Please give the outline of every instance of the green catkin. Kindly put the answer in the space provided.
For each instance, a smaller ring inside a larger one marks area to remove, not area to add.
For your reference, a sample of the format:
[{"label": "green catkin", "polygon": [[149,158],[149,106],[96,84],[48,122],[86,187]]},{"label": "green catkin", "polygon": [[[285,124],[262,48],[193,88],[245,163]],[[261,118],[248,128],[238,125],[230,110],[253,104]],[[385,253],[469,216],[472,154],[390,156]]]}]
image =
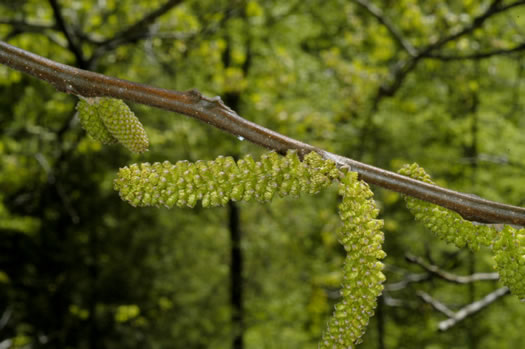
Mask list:
[{"label": "green catkin", "polygon": [[320,155],[314,152],[310,153],[301,161],[295,152],[289,151],[284,158],[273,152],[265,154],[256,162],[249,155],[236,162],[230,157],[219,157],[212,161],[198,161],[194,163],[183,161],[172,164],[168,162],[135,164],[128,167],[121,168],[114,182],[115,189],[119,191],[121,198],[134,206],[194,207],[200,200],[203,207],[222,206],[230,200],[255,200],[263,202],[271,200],[275,195],[286,196],[297,196],[303,193],[315,194],[328,185],[335,179],[340,179],[339,192],[343,198],[338,210],[343,223],[343,228],[339,234],[339,239],[347,252],[344,268],[341,294],[343,300],[335,306],[335,310],[321,341],[320,348],[353,348],[355,344],[359,343],[377,304],[377,298],[383,290],[382,282],[386,279],[382,273],[383,265],[379,260],[386,256],[382,249],[383,235],[381,231],[383,221],[377,219],[378,211],[372,198],[373,194],[366,183],[358,180],[355,172],[347,172],[345,176],[335,165],[333,161],[323,159]]},{"label": "green catkin", "polygon": [[[477,224],[463,219],[459,214],[444,208],[406,196],[407,206],[417,220],[422,221],[426,227],[442,239],[459,247],[467,245],[473,250],[478,250],[481,245],[491,247],[494,256],[495,268],[498,272],[501,280],[511,291],[515,295],[521,299],[525,299],[525,229],[518,230],[506,224],[499,233],[493,226]],[[416,164],[404,166],[399,173],[433,184],[428,174]]]},{"label": "green catkin", "polygon": [[78,102],[77,107],[79,118],[83,127],[94,139],[98,140],[104,144],[113,144],[119,142],[129,150],[133,152],[140,153],[147,151],[149,143],[146,133],[142,125],[136,116],[122,100],[101,97],[96,98],[82,99]]},{"label": "green catkin", "polygon": [[91,137],[100,142],[104,144],[114,144],[119,142],[107,129],[101,119],[96,105],[94,99],[80,99],[76,106],[77,111],[80,122],[82,126]]},{"label": "green catkin", "polygon": [[124,146],[129,150],[133,152],[140,153],[147,151],[149,144],[148,138],[144,128],[136,116],[122,100],[109,98],[98,98],[98,111],[101,119],[109,132]]},{"label": "green catkin", "polygon": [[317,193],[339,175],[334,162],[325,160],[318,154],[314,152],[307,154],[302,163],[295,152],[290,151],[284,158],[273,152],[263,155],[257,163],[249,155],[236,162],[230,157],[220,157],[212,161],[198,161],[194,163],[180,161],[175,164],[168,162],[135,164],[120,169],[114,184],[115,189],[119,191],[121,198],[134,206],[194,207],[199,200],[203,207],[224,206],[229,200],[238,201],[256,200],[262,202],[270,201],[275,195],[286,196],[297,196],[303,193]]},{"label": "green catkin", "polygon": [[377,219],[378,211],[372,198],[373,194],[367,184],[357,179],[357,173],[351,172],[344,173],[337,169],[333,161],[323,159],[320,155],[314,152],[308,153],[302,162],[294,151],[289,151],[284,158],[273,152],[265,154],[257,162],[248,155],[236,162],[230,157],[219,157],[212,161],[198,161],[194,163],[183,161],[172,164],[168,162],[135,164],[128,167],[121,168],[114,182],[114,188],[119,191],[121,198],[134,206],[194,207],[200,200],[203,207],[223,206],[230,200],[236,201],[245,200],[270,201],[275,195],[284,196],[297,196],[303,193],[315,194],[328,185],[335,179],[340,180],[339,191],[343,198],[338,210],[344,226],[338,237],[347,252],[344,268],[342,287],[342,301],[335,306],[335,310],[321,341],[320,348],[353,348],[355,344],[359,343],[377,304],[377,298],[383,290],[382,282],[386,279],[382,273],[383,265],[379,260],[386,256],[382,249],[383,235],[381,231],[383,221]]},{"label": "green catkin", "polygon": [[[437,236],[448,243],[452,243],[461,248],[466,245],[474,251],[478,251],[481,245],[490,246],[497,235],[497,231],[492,227],[485,225],[477,225],[470,221],[465,220],[457,213],[442,207],[417,199],[411,197],[405,196],[407,206],[416,219],[422,222],[426,228],[433,232]],[[399,172],[399,173],[427,183],[434,184],[429,175],[419,165],[415,164],[405,165]]]},{"label": "green catkin", "polygon": [[511,290],[511,292],[522,300],[525,300],[525,229],[518,230],[510,226],[505,225],[498,238],[491,247],[494,254],[495,268],[498,272],[500,276],[500,280]]},{"label": "green catkin", "polygon": [[335,310],[321,341],[318,347],[323,349],[344,348],[353,348],[360,343],[369,321],[377,305],[377,297],[382,293],[385,277],[382,271],[383,265],[379,260],[383,259],[386,255],[382,248],[384,236],[381,230],[384,221],[377,219],[378,210],[372,198],[373,194],[369,187],[365,182],[358,180],[356,172],[347,172],[339,186],[339,193],[342,197],[342,201],[339,206],[339,213],[343,223],[343,227],[339,235],[339,239],[347,253],[343,270],[342,295],[342,301],[335,306]]}]

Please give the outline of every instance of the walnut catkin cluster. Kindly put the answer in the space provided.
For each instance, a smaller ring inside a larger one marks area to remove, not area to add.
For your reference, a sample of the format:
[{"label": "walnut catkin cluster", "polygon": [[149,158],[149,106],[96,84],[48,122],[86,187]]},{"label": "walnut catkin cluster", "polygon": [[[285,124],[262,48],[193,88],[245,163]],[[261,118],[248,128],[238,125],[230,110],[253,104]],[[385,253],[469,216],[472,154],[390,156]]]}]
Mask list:
[{"label": "walnut catkin cluster", "polygon": [[142,125],[136,116],[122,100],[102,97],[96,98],[82,99],[77,103],[78,116],[83,127],[93,138],[104,144],[111,144],[120,143],[132,152],[142,153],[148,149],[149,143],[146,133]]},{"label": "walnut catkin cluster", "polygon": [[[405,196],[407,206],[416,219],[422,222],[426,228],[433,232],[437,236],[448,243],[452,243],[461,248],[466,245],[474,251],[478,251],[481,245],[489,246],[496,236],[497,232],[494,228],[484,225],[476,225],[471,222],[464,219],[457,213],[437,205],[422,201],[411,197]],[[415,164],[405,165],[399,172],[399,173],[427,183],[434,184],[429,175],[419,165]]]},{"label": "walnut catkin cluster", "polygon": [[175,164],[168,162],[150,164],[150,163],[135,164],[120,169],[114,184],[115,189],[119,191],[121,198],[134,206],[194,207],[200,199],[203,207],[218,206],[224,205],[230,200],[236,201],[245,200],[269,201],[277,194],[281,196],[297,196],[302,193],[316,193],[331,183],[332,179],[340,175],[333,162],[322,159],[320,155],[314,152],[307,154],[302,163],[295,152],[290,151],[284,158],[273,152],[263,155],[258,162],[249,155],[237,161],[230,157],[220,157],[212,161],[198,161],[194,163],[186,161],[180,161]]},{"label": "walnut catkin cluster", "polygon": [[332,317],[324,334],[319,347],[327,349],[338,348],[353,348],[356,344],[360,343],[369,321],[377,305],[377,297],[382,293],[385,277],[382,271],[383,265],[379,260],[383,259],[386,255],[382,248],[384,236],[381,230],[383,224],[382,220],[377,219],[378,210],[372,198],[373,194],[369,187],[365,182],[358,180],[357,173],[347,172],[339,185],[339,193],[342,197],[342,201],[339,206],[339,213],[344,226],[339,234],[339,239],[347,253],[343,270],[342,299],[336,306]]},{"label": "walnut catkin cluster", "polygon": [[311,152],[301,161],[295,152],[289,151],[284,158],[273,152],[263,155],[258,162],[247,156],[237,161],[230,157],[220,157],[212,161],[198,161],[194,163],[183,161],[172,164],[168,162],[135,164],[128,167],[121,168],[114,182],[115,189],[119,191],[121,198],[134,206],[194,207],[200,200],[203,207],[208,207],[225,205],[229,200],[247,200],[270,201],[275,195],[286,196],[297,196],[303,193],[315,194],[336,179],[340,180],[339,191],[343,198],[339,208],[343,226],[338,238],[347,252],[343,275],[342,290],[342,301],[336,305],[333,316],[320,344],[320,348],[353,348],[355,344],[359,343],[377,304],[376,300],[383,290],[382,282],[386,279],[382,273],[383,265],[379,260],[385,257],[382,247],[383,235],[381,231],[384,221],[376,219],[378,211],[372,198],[373,194],[367,184],[358,180],[356,173],[350,172],[345,173],[336,168],[334,161],[324,159],[317,153]]}]

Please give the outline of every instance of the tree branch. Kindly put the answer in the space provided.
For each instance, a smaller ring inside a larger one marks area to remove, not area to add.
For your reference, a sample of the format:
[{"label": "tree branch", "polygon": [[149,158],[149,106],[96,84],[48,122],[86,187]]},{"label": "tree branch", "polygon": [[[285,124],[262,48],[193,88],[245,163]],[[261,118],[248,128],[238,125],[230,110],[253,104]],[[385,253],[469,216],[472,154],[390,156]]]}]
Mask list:
[{"label": "tree branch", "polygon": [[438,326],[440,331],[445,331],[454,326],[469,316],[475,314],[505,295],[510,294],[510,290],[506,287],[502,287],[487,295],[483,298],[464,307],[455,313],[454,317],[448,319],[440,322]]},{"label": "tree branch", "polygon": [[54,30],[58,29],[56,25],[50,24],[44,22],[40,23],[36,22],[28,22],[24,20],[19,20],[7,18],[0,18],[0,25],[9,25],[15,29],[20,31],[27,32],[40,32],[44,30]]},{"label": "tree branch", "polygon": [[426,58],[439,60],[444,61],[467,60],[478,60],[490,58],[494,56],[503,55],[507,55],[525,50],[525,43],[516,46],[512,48],[504,49],[498,49],[490,51],[461,55],[434,54],[430,54],[426,55]]},{"label": "tree branch", "polygon": [[494,202],[422,182],[338,155],[288,137],[244,119],[224,104],[219,97],[207,98],[195,90],[183,92],[167,90],[115,78],[61,64],[0,41],[0,63],[51,83],[59,90],[68,93],[87,97],[106,96],[126,100],[180,113],[200,120],[236,136],[240,136],[254,143],[283,154],[290,149],[296,149],[301,156],[313,151],[317,152],[325,158],[333,160],[339,167],[347,167],[359,174],[361,179],[373,184],[454,210],[467,219],[484,222],[509,223],[525,226],[525,212],[524,208]]},{"label": "tree branch", "polygon": [[393,24],[383,13],[380,8],[376,7],[374,4],[370,3],[366,0],[352,0],[359,5],[377,19],[380,23],[384,25],[396,42],[404,49],[405,49],[410,56],[417,56],[417,51],[408,41],[404,39],[403,35],[397,29]]},{"label": "tree branch", "polygon": [[[402,85],[409,73],[413,71],[422,59],[431,58],[432,52],[442,47],[448,42],[456,40],[482,26],[486,20],[497,14],[521,5],[525,5],[525,0],[521,0],[501,7],[502,0],[494,0],[490,6],[481,14],[474,18],[472,22],[461,30],[455,33],[450,34],[421,49],[416,48],[417,54],[398,62],[392,69],[387,83],[380,85],[371,103],[372,107],[367,116],[367,120],[361,132],[361,141],[357,151],[359,158],[365,149],[365,143],[372,129],[371,122],[372,116],[379,108],[380,102],[386,97],[391,97],[395,95]],[[353,0],[363,2],[366,0]]]},{"label": "tree branch", "polygon": [[525,0],[521,0],[504,6],[501,6],[502,0],[494,0],[484,13],[474,18],[470,25],[466,26],[461,30],[455,33],[449,35],[426,47],[420,54],[422,57],[426,57],[429,54],[436,49],[443,47],[447,43],[456,40],[463,36],[472,32],[483,25],[485,21],[495,15],[521,5],[525,5]]},{"label": "tree branch", "polygon": [[443,270],[437,266],[426,262],[423,258],[409,254],[405,254],[405,259],[410,262],[416,264],[420,266],[428,272],[442,279],[453,283],[462,284],[467,284],[479,281],[494,281],[499,279],[499,273],[476,273],[466,276],[462,276],[451,273]]},{"label": "tree branch", "polygon": [[[393,96],[401,86],[406,76],[417,67],[419,61],[425,58],[435,58],[438,54],[432,54],[432,52],[442,47],[449,42],[456,40],[472,32],[483,25],[485,21],[495,15],[511,9],[525,4],[525,0],[521,0],[501,7],[501,0],[494,0],[492,4],[488,7],[486,11],[474,18],[474,19],[470,24],[459,31],[448,35],[427,46],[422,49],[416,49],[418,53],[407,59],[399,62],[394,69],[392,82],[388,85],[381,86],[377,94],[374,104],[378,104],[383,97],[389,96]],[[354,0],[357,1],[364,1],[362,0]]]},{"label": "tree branch", "polygon": [[468,317],[480,311],[500,298],[510,293],[509,289],[506,287],[502,287],[490,293],[478,301],[469,304],[459,310],[460,311],[455,312],[442,303],[438,301],[425,292],[421,291],[418,292],[418,296],[425,302],[429,304],[438,311],[446,315],[448,319],[440,322],[438,326],[440,331],[446,331]]},{"label": "tree branch", "polygon": [[417,294],[423,301],[429,304],[436,310],[442,313],[448,317],[451,318],[455,317],[455,313],[449,308],[444,304],[435,299],[425,292],[423,291],[418,291]]},{"label": "tree branch", "polygon": [[78,66],[85,68],[87,67],[86,62],[84,58],[81,50],[75,42],[72,34],[65,22],[65,21],[62,15],[60,7],[57,0],[48,0],[53,10],[54,15],[55,19],[56,25],[59,28],[66,38],[68,45],[68,49],[72,52],[75,57]]},{"label": "tree branch", "polygon": [[163,15],[183,1],[181,0],[168,0],[165,4],[154,10],[135,23],[115,34],[113,37],[101,42],[90,59],[90,64],[101,56],[106,52],[119,46],[124,43],[143,38],[147,31],[147,28],[159,17]]},{"label": "tree branch", "polygon": [[430,275],[427,273],[423,273],[425,274],[408,274],[404,276],[402,280],[396,282],[385,284],[384,288],[385,288],[386,291],[398,291],[403,289],[407,287],[409,284],[414,283],[418,283],[426,281],[430,279]]}]

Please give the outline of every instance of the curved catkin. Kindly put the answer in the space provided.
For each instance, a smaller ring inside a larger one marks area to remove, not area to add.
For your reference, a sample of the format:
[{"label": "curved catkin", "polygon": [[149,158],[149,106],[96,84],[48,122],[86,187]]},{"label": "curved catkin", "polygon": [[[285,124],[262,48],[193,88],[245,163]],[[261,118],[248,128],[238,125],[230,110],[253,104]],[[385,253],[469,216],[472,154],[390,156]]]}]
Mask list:
[{"label": "curved catkin", "polygon": [[118,140],[108,131],[100,117],[96,100],[97,99],[80,99],[76,106],[78,112],[78,116],[82,126],[91,137],[99,141],[104,144],[113,144],[118,143]]},{"label": "curved catkin", "polygon": [[369,321],[377,305],[377,297],[382,293],[385,277],[382,271],[383,265],[379,260],[383,259],[386,255],[382,248],[384,236],[381,230],[384,221],[377,219],[378,210],[372,198],[373,194],[367,184],[357,179],[357,173],[348,171],[339,186],[339,192],[342,197],[342,201],[339,206],[339,213],[343,223],[343,227],[339,235],[339,239],[347,253],[343,271],[343,279],[341,293],[342,299],[336,306],[332,317],[329,321],[327,329],[324,333],[319,348],[325,349],[342,348],[354,348],[356,344],[360,343]]},{"label": "curved catkin", "polygon": [[312,152],[301,162],[295,152],[291,151],[284,158],[273,152],[261,156],[260,161],[255,161],[248,155],[236,162],[233,158],[221,156],[212,161],[198,161],[194,163],[180,161],[175,164],[168,162],[150,164],[150,163],[135,164],[128,167],[121,168],[114,182],[114,188],[119,191],[121,198],[134,206],[194,207],[199,200],[203,207],[223,206],[230,200],[236,201],[245,200],[270,201],[275,195],[286,196],[297,196],[302,193],[317,193],[324,187],[328,186],[339,173],[333,162],[322,159],[319,154]]},{"label": "curved catkin", "polygon": [[[474,251],[478,251],[481,245],[489,246],[497,235],[497,231],[492,227],[485,225],[477,225],[464,219],[457,213],[442,207],[417,199],[411,197],[405,196],[407,206],[416,219],[422,222],[426,228],[433,232],[438,237],[447,242],[452,243],[461,248],[466,245]],[[399,173],[427,183],[434,184],[429,175],[419,165],[415,164],[410,165],[406,165],[398,171]]]},{"label": "curved catkin", "polygon": [[100,117],[107,129],[118,141],[132,152],[141,153],[147,151],[149,144],[148,138],[144,128],[136,116],[125,103],[124,101],[116,99],[103,97],[97,99],[97,106]]},{"label": "curved catkin", "polygon": [[[478,250],[481,245],[488,246],[492,249],[496,269],[500,275],[500,279],[511,291],[515,295],[521,299],[525,299],[525,229],[518,230],[506,224],[500,233],[494,227],[486,225],[477,225],[464,219],[457,213],[436,205],[406,196],[407,206],[414,215],[416,219],[422,221],[426,227],[442,239],[459,247],[467,245],[473,250]],[[423,169],[416,164],[404,166],[399,172],[428,183],[433,183]]]},{"label": "curved catkin", "polygon": [[500,233],[499,237],[492,246],[492,250],[494,254],[495,268],[498,272],[500,276],[500,280],[510,289],[511,293],[517,296],[523,301],[525,298],[525,229],[517,229],[506,225]]}]

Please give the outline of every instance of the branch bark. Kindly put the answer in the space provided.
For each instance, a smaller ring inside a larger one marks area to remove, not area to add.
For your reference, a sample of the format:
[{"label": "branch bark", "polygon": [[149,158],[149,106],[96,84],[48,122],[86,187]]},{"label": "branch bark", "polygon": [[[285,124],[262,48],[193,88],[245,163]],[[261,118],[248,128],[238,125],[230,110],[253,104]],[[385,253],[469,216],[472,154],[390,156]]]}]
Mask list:
[{"label": "branch bark", "polygon": [[425,183],[388,171],[335,154],[283,135],[242,118],[234,111],[225,105],[219,97],[209,98],[194,90],[183,92],[163,89],[119,79],[61,64],[0,41],[0,63],[49,82],[59,90],[67,93],[89,97],[106,96],[126,100],[180,113],[192,117],[237,136],[282,154],[291,149],[296,150],[302,155],[315,151],[326,159],[331,159],[340,167],[346,167],[359,173],[361,179],[373,184],[454,210],[467,219],[481,222],[500,223],[509,223],[525,226],[525,212],[524,208],[494,202]]}]

